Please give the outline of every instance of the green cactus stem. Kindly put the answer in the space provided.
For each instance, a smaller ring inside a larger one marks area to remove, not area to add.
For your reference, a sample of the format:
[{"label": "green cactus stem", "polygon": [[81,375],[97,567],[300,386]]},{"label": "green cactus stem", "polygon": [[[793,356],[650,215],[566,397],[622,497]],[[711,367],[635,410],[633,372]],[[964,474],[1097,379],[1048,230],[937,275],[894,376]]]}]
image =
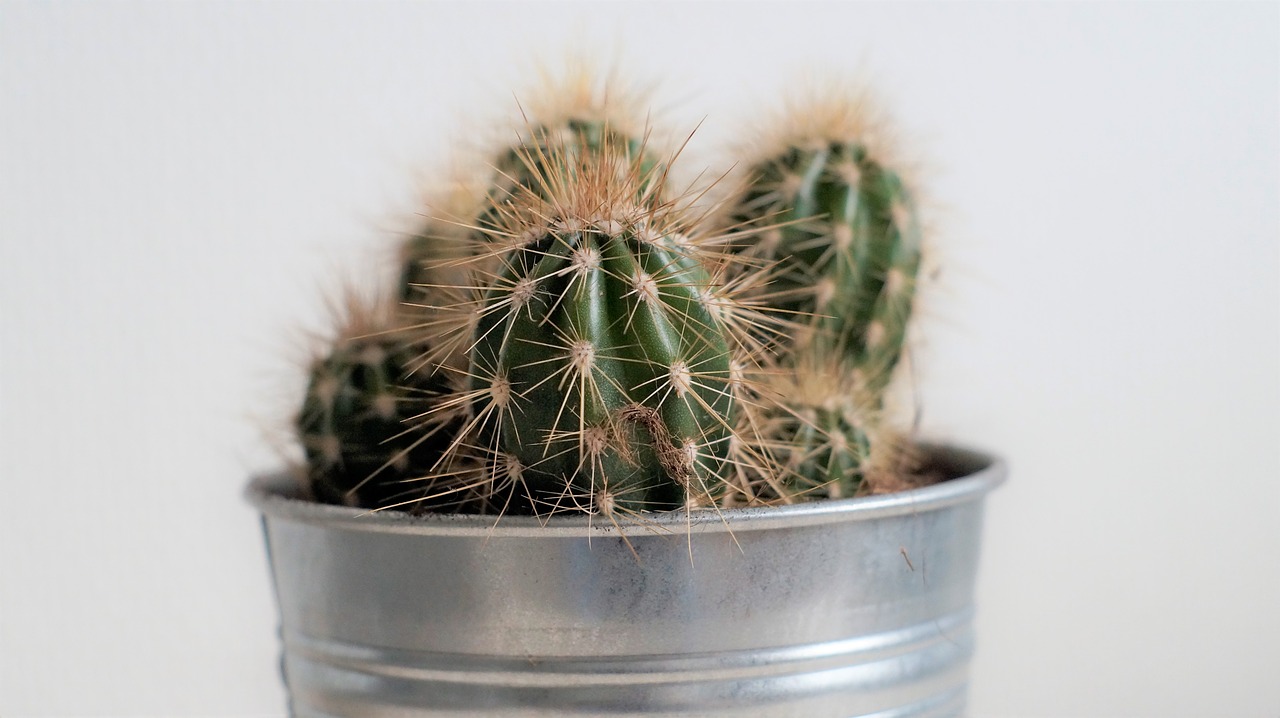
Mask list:
[{"label": "green cactus stem", "polygon": [[[567,113],[550,124],[540,124],[521,131],[519,142],[502,152],[484,175],[484,186],[478,191],[468,183],[460,183],[438,216],[431,216],[421,230],[404,241],[400,253],[400,298],[409,317],[424,329],[438,326],[437,334],[460,336],[446,327],[438,327],[439,321],[453,321],[455,316],[447,312],[440,316],[432,310],[463,301],[457,288],[465,284],[461,266],[473,257],[495,258],[482,240],[503,234],[504,214],[513,203],[527,202],[530,195],[545,199],[564,189],[547,185],[554,178],[566,176],[567,170],[583,159],[607,151],[620,157],[622,166],[631,167],[642,180],[636,183],[636,201],[658,204],[664,200],[661,191],[650,191],[654,180],[661,177],[661,165],[646,152],[647,134],[636,135],[614,130],[613,121],[628,127],[631,123],[615,119],[578,90],[557,113]],[[437,344],[433,353],[423,353],[422,365],[443,364],[459,367],[459,352],[464,346]]]},{"label": "green cactus stem", "polygon": [[[431,297],[434,289],[447,285],[448,260],[458,260],[475,245],[471,238],[501,230],[501,209],[529,191],[545,198],[556,190],[541,185],[556,173],[546,166],[550,161],[574,163],[580,156],[598,154],[606,145],[610,152],[623,152],[629,165],[633,159],[645,178],[658,177],[657,163],[646,155],[645,138],[627,135],[613,129],[607,120],[569,118],[556,126],[540,125],[527,130],[516,144],[502,152],[487,171],[477,172],[485,177],[483,183],[458,181],[450,196],[444,198],[444,207],[434,212],[419,231],[407,237],[400,248],[400,297],[403,302],[418,303],[424,296]],[[658,197],[641,189],[646,197]]]},{"label": "green cactus stem", "polygon": [[689,236],[683,215],[672,204],[650,201],[663,187],[635,156],[606,142],[597,153],[576,153],[553,146],[546,164],[526,155],[526,167],[551,194],[548,201],[534,191],[524,191],[518,204],[501,207],[501,227],[490,236],[490,253],[498,259],[497,269],[476,272],[488,287],[477,300],[470,372],[474,431],[461,441],[485,448],[497,482],[514,487],[531,511],[583,510],[607,515],[712,504],[720,490],[735,406],[731,373],[732,328],[723,319],[733,299],[723,297],[705,270],[699,240]]},{"label": "green cactus stem", "polygon": [[438,397],[450,392],[445,376],[406,371],[415,356],[395,330],[387,309],[351,308],[346,325],[326,354],[312,361],[305,398],[294,424],[307,459],[306,475],[315,497],[324,502],[372,508],[419,509],[425,507],[462,507],[475,497],[425,478],[422,469],[436,462],[453,437],[442,426],[422,425],[416,419]]},{"label": "green cactus stem", "polygon": [[883,442],[874,401],[848,368],[846,358],[840,356],[822,357],[807,355],[800,363],[788,367],[772,376],[771,389],[785,405],[771,412],[763,428],[782,468],[788,495],[812,498],[847,498],[859,493],[873,465],[873,450],[877,452],[875,465],[882,466],[891,446]]},{"label": "green cactus stem", "polygon": [[[506,151],[494,164],[495,176],[494,185],[490,191],[492,208],[481,217],[480,228],[491,231],[502,226],[496,209],[517,199],[524,193],[530,190],[544,198],[554,193],[556,188],[542,186],[550,179],[561,175],[560,168],[548,167],[552,161],[571,168],[583,156],[598,155],[604,151],[621,155],[627,166],[635,166],[647,183],[659,177],[660,167],[647,150],[648,136],[637,136],[619,130],[606,119],[570,117],[558,124],[535,126],[526,131],[521,141]],[[661,197],[642,184],[637,189],[637,198],[644,196],[661,202]]]},{"label": "green cactus stem", "polygon": [[917,216],[915,196],[899,173],[881,161],[863,139],[836,126],[788,141],[784,150],[755,166],[754,180],[734,208],[734,221],[749,229],[742,244],[745,253],[760,259],[780,263],[771,291],[780,310],[810,317],[808,334],[798,342],[799,350],[814,341],[848,356],[849,365],[873,398],[881,396],[902,353],[922,256],[922,228]]}]

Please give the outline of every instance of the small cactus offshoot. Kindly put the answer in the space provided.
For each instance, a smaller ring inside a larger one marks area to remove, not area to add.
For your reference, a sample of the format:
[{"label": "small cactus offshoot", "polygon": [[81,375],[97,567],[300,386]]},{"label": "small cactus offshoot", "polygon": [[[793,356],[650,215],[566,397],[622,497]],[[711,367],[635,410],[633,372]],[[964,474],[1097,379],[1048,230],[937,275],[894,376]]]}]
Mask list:
[{"label": "small cactus offshoot", "polygon": [[[407,370],[416,355],[406,344],[395,322],[394,306],[366,306],[353,299],[348,306],[345,326],[324,355],[312,360],[305,400],[294,422],[307,458],[307,478],[317,499],[330,503],[379,507],[420,504],[432,494],[419,478],[419,467],[434,463],[448,445],[448,433],[409,431],[409,420],[451,389],[442,375],[412,374]],[[436,505],[461,504],[455,495]]]},{"label": "small cactus offshoot", "polygon": [[849,498],[857,493],[870,466],[872,449],[878,425],[877,413],[863,387],[858,384],[841,356],[822,357],[810,355],[774,377],[771,388],[779,398],[779,408],[771,412],[761,429],[776,449],[779,462],[785,470],[783,478],[797,495],[831,498]]}]

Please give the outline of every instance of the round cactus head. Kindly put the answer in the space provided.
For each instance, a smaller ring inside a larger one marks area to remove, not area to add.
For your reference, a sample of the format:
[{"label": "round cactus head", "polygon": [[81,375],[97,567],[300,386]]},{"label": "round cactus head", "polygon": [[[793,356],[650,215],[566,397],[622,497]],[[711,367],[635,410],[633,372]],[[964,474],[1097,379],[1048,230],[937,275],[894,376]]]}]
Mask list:
[{"label": "round cactus head", "polygon": [[457,450],[479,452],[492,469],[493,481],[513,491],[512,505],[540,513],[576,509],[606,515],[712,504],[723,490],[724,468],[734,421],[733,348],[743,344],[735,335],[734,302],[708,274],[704,245],[680,202],[662,200],[662,179],[635,154],[606,139],[596,152],[582,153],[558,143],[522,152],[523,164],[541,190],[523,190],[516,201],[494,205],[498,222],[476,254],[470,287],[476,288],[470,342],[471,422]]},{"label": "round cactus head", "polygon": [[[514,143],[492,153],[493,182],[490,191],[491,209],[480,216],[479,227],[490,232],[500,229],[501,221],[496,208],[508,203],[523,203],[522,195],[530,191],[545,199],[555,190],[542,186],[547,178],[574,164],[580,156],[594,156],[606,151],[637,167],[646,184],[659,176],[659,164],[651,147],[645,107],[647,92],[637,86],[623,82],[613,73],[601,72],[584,59],[571,60],[566,68],[556,71],[540,66],[538,80],[519,105],[520,117]],[[653,200],[662,200],[661,193],[646,193],[644,184],[636,188]],[[557,168],[546,166],[550,161],[562,166]],[[502,137],[501,143],[506,146],[510,137]]]},{"label": "round cactus head", "polygon": [[[477,260],[494,264],[487,241],[504,233],[504,212],[509,206],[529,203],[532,197],[545,200],[558,190],[546,183],[585,158],[608,152],[622,165],[635,167],[639,179],[636,200],[657,204],[665,200],[662,190],[651,191],[652,180],[660,176],[661,168],[648,147],[649,134],[642,122],[643,95],[621,84],[615,77],[596,74],[586,62],[576,62],[566,72],[554,73],[543,71],[532,101],[519,109],[523,120],[515,132],[515,143],[503,136],[500,149],[488,151],[485,159],[457,175],[448,192],[433,194],[428,220],[402,243],[400,250],[400,297],[419,324],[419,335],[458,335],[439,323],[455,321],[458,313],[436,311],[459,303],[459,288],[468,286],[462,266]],[[425,363],[447,363],[456,367],[458,346],[435,343],[434,353],[424,357]]]}]

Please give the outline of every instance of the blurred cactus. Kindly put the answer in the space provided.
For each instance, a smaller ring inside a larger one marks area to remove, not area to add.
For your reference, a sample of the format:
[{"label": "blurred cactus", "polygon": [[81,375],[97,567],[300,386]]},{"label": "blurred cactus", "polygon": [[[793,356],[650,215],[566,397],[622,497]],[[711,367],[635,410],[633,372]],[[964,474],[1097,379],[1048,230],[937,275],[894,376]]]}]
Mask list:
[{"label": "blurred cactus", "polygon": [[849,498],[857,493],[870,467],[872,448],[877,436],[879,416],[865,391],[845,369],[839,357],[823,358],[810,355],[774,376],[773,387],[779,401],[779,407],[770,412],[763,430],[773,445],[791,492],[799,497]]},{"label": "blurred cactus", "polygon": [[394,308],[383,303],[371,305],[352,300],[347,305],[343,329],[322,354],[311,362],[305,398],[294,424],[307,458],[307,479],[316,497],[324,502],[371,507],[418,506],[426,502],[438,506],[461,505],[466,499],[455,492],[437,497],[430,482],[423,479],[419,468],[434,463],[448,444],[448,431],[411,431],[411,419],[426,410],[433,400],[451,390],[443,376],[407,371],[416,354],[406,346],[396,323]]},{"label": "blurred cactus", "polygon": [[779,309],[807,319],[807,331],[797,339],[795,350],[803,352],[813,343],[820,352],[846,356],[848,369],[858,378],[863,390],[877,406],[902,354],[922,256],[922,228],[916,211],[916,197],[899,172],[882,158],[883,124],[871,116],[862,97],[843,103],[834,99],[794,109],[784,121],[785,135],[775,150],[752,168],[753,179],[733,207],[733,222],[744,228],[742,248],[747,255],[778,264],[777,278],[770,290]]}]

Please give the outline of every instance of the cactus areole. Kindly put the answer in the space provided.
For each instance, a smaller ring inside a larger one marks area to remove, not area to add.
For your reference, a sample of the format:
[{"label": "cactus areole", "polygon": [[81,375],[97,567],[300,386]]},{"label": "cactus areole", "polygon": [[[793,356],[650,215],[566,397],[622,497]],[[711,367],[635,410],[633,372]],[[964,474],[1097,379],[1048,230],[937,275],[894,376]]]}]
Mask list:
[{"label": "cactus areole", "polygon": [[472,374],[499,416],[491,442],[495,451],[506,456],[507,471],[518,471],[531,500],[558,509],[577,507],[601,512],[659,510],[712,501],[718,466],[725,456],[732,399],[729,386],[730,354],[722,326],[706,302],[711,282],[680,236],[639,218],[598,219],[589,223],[573,217],[553,218],[545,228],[505,257],[498,278],[485,297],[472,354]]}]

